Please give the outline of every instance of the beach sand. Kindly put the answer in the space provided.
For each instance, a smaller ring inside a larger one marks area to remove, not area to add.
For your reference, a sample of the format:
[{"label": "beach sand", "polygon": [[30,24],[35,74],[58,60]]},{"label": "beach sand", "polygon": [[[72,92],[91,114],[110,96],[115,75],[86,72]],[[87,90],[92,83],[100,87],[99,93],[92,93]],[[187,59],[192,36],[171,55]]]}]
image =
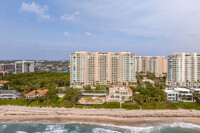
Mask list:
[{"label": "beach sand", "polygon": [[74,122],[85,123],[109,124],[120,126],[149,126],[154,125],[160,123],[164,123],[183,122],[196,124],[200,125],[200,111],[196,110],[185,110],[181,109],[177,110],[135,110],[113,109],[87,109],[65,108],[61,108],[41,107],[43,108],[35,107],[12,106],[0,106],[0,122],[27,122],[27,121],[43,123],[47,124],[51,123],[52,124],[61,124]]}]

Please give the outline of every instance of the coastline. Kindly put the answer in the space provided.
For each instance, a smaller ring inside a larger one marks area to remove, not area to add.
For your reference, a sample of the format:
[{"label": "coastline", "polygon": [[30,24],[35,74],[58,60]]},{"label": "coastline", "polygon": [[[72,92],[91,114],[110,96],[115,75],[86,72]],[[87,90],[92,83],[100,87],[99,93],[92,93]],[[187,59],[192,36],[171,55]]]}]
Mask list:
[{"label": "coastline", "polygon": [[78,123],[82,123],[105,124],[110,124],[118,126],[139,126],[143,127],[157,125],[155,124],[165,123],[182,122],[195,124],[200,125],[200,111],[196,110],[185,110],[181,109],[177,110],[135,110],[113,109],[87,109],[65,108],[61,108],[41,107],[43,108],[35,107],[12,106],[0,106],[0,122],[6,122],[10,123],[21,122],[33,122],[45,124],[59,124],[74,123],[72,122]]}]

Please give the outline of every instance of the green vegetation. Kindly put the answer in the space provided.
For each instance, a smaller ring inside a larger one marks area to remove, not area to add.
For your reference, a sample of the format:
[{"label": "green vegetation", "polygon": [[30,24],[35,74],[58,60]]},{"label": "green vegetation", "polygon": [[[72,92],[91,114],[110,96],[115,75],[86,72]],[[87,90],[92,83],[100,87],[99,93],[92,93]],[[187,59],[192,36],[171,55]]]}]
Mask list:
[{"label": "green vegetation", "polygon": [[193,109],[200,110],[200,104],[197,102],[176,102],[178,103],[174,103],[178,108],[187,109]]},{"label": "green vegetation", "polygon": [[9,81],[8,83],[4,85],[3,89],[18,90],[19,92],[23,92],[25,93],[29,92],[33,90],[45,88],[50,89],[48,88],[56,87],[69,86],[70,84],[70,75],[69,73],[65,73],[47,72],[34,72],[36,73],[32,73],[14,74],[9,74],[9,75],[4,77],[0,77],[0,80],[4,80]]},{"label": "green vegetation", "polygon": [[167,97],[165,92],[161,89],[157,87],[154,87],[151,83],[147,82],[142,83],[147,87],[142,87],[139,85],[136,87],[131,87],[132,91],[133,89],[134,96],[133,94],[134,99],[137,103],[141,105],[142,109],[177,109],[177,108],[172,102],[168,101],[166,97]]},{"label": "green vegetation", "polygon": [[122,108],[128,110],[136,109],[140,109],[140,106],[136,104],[130,103],[131,102],[127,103],[123,103],[122,105]]},{"label": "green vegetation", "polygon": [[107,85],[99,85],[95,86],[95,89],[92,89],[90,85],[87,85],[84,90],[86,90],[83,92],[90,93],[105,93],[105,91],[108,93],[109,86]]}]

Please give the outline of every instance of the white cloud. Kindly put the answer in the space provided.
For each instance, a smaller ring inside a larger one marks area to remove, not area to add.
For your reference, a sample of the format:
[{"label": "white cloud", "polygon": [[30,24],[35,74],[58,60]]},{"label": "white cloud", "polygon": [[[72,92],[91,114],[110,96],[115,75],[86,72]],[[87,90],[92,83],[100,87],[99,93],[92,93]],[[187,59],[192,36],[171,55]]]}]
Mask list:
[{"label": "white cloud", "polygon": [[89,36],[93,36],[93,34],[89,32],[85,32],[85,35]]},{"label": "white cloud", "polygon": [[31,4],[23,2],[20,9],[21,11],[25,11],[32,12],[37,14],[39,18],[46,19],[50,19],[51,18],[49,14],[46,14],[46,13],[48,10],[48,6],[47,5],[43,6],[39,6],[41,5],[34,3],[36,2],[32,2]]},{"label": "white cloud", "polygon": [[65,15],[61,16],[61,20],[76,20],[77,19],[76,16],[77,16],[81,13],[78,11],[75,12],[71,15],[63,14]]},{"label": "white cloud", "polygon": [[68,32],[64,32],[64,34],[67,38],[69,35],[69,33]]}]

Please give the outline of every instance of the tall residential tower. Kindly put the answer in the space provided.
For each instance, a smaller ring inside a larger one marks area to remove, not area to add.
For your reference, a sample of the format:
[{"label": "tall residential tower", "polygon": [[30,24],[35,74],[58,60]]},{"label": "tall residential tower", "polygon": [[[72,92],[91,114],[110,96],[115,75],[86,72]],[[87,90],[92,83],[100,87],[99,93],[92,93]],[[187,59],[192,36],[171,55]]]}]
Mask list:
[{"label": "tall residential tower", "polygon": [[168,77],[167,79],[168,83],[172,85],[173,86],[187,86],[189,87],[196,86],[196,85],[200,79],[200,55],[197,55],[197,53],[192,54],[188,54],[182,53],[181,54],[177,54],[168,56]]},{"label": "tall residential tower", "polygon": [[81,52],[78,52],[71,54],[70,65],[71,70],[70,71],[70,79],[71,85],[85,85],[106,84],[120,84],[130,82],[136,82],[135,61],[135,55],[129,52],[121,52],[117,54],[111,52],[105,53],[91,52],[93,53]]},{"label": "tall residential tower", "polygon": [[141,72],[145,73],[149,72],[151,73],[155,73],[156,78],[157,77],[161,77],[164,76],[167,72],[167,60],[164,56],[160,56],[154,57],[149,56],[143,57],[139,56],[137,57],[136,58],[136,72]]}]

